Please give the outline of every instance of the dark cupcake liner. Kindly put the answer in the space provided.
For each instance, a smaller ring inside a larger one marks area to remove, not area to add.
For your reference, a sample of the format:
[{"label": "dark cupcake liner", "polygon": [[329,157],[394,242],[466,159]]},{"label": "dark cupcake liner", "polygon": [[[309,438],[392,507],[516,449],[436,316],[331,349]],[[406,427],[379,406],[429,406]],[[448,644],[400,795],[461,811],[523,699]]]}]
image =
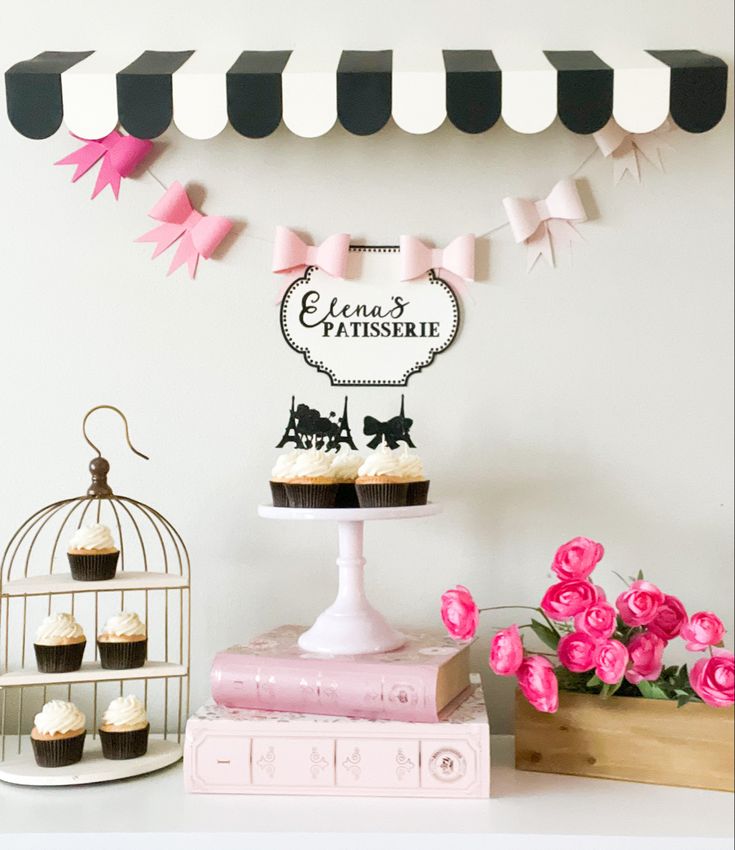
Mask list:
[{"label": "dark cupcake liner", "polygon": [[147,649],[147,638],[143,640],[131,641],[97,641],[101,667],[105,669],[129,669],[142,667],[146,661]]},{"label": "dark cupcake liner", "polygon": [[355,485],[352,481],[348,483],[339,483],[335,503],[335,508],[354,508],[359,507],[359,503]]},{"label": "dark cupcake liner", "polygon": [[397,507],[406,505],[408,487],[408,483],[374,483],[364,484],[356,483],[356,489],[360,507],[364,508],[383,507]]},{"label": "dark cupcake liner", "polygon": [[72,578],[77,581],[92,581],[109,580],[115,577],[119,552],[114,553],[82,555],[68,553],[68,557]]},{"label": "dark cupcake liner", "polygon": [[144,729],[119,732],[111,732],[100,729],[99,734],[104,758],[113,760],[122,760],[136,758],[144,755],[147,750],[150,723]]},{"label": "dark cupcake liner", "polygon": [[334,508],[339,484],[285,484],[285,485],[289,507],[296,508],[308,508],[312,509],[323,508]]},{"label": "dark cupcake liner", "polygon": [[272,495],[272,502],[274,507],[288,507],[288,500],[285,483],[270,481],[270,487]]},{"label": "dark cupcake liner", "polygon": [[43,645],[34,643],[34,647],[38,671],[42,673],[60,673],[76,671],[80,669],[86,645],[86,640],[77,643],[58,645]]},{"label": "dark cupcake liner", "polygon": [[409,482],[408,487],[406,504],[410,506],[427,504],[430,483],[429,479],[424,481]]},{"label": "dark cupcake liner", "polygon": [[79,762],[82,757],[86,732],[72,737],[49,740],[38,740],[31,738],[35,760],[38,766],[51,768],[68,766]]}]

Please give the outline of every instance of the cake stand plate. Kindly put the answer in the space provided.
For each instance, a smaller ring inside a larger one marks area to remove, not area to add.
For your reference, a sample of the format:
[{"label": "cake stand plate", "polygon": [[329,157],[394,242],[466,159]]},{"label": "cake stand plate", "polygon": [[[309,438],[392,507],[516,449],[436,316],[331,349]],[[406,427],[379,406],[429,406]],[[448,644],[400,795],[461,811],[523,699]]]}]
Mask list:
[{"label": "cake stand plate", "polygon": [[335,602],[319,616],[312,627],[301,635],[298,645],[305,651],[319,654],[340,655],[359,655],[385,652],[397,649],[405,644],[406,637],[391,626],[385,619],[367,600],[364,587],[363,531],[365,521],[408,519],[435,515],[441,511],[441,504],[430,503],[425,505],[390,508],[305,509],[297,508],[278,508],[271,505],[261,505],[258,509],[259,516],[270,519],[328,521],[337,522],[339,553],[337,560],[339,571],[338,593]]},{"label": "cake stand plate", "polygon": [[14,784],[29,786],[57,786],[90,784],[132,777],[152,772],[173,764],[182,757],[182,745],[174,740],[166,740],[158,736],[150,736],[147,754],[138,758],[123,760],[111,760],[103,757],[99,738],[92,740],[88,732],[82,761],[68,767],[50,768],[39,767],[35,762],[29,738],[23,741],[23,751],[0,762],[0,780]]}]

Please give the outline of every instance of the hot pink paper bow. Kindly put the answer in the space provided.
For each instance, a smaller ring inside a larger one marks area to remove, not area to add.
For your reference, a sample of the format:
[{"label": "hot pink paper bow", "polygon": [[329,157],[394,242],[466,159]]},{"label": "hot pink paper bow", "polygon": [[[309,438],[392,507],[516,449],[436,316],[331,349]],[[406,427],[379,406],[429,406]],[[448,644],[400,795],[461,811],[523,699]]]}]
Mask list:
[{"label": "hot pink paper bow", "polygon": [[661,150],[672,148],[663,137],[671,132],[671,123],[667,120],[657,129],[649,133],[635,134],[626,132],[612,119],[600,130],[592,134],[604,157],[612,157],[614,182],[618,183],[628,171],[636,181],[640,183],[640,170],[639,153],[659,170],[663,171],[663,164],[661,160]]},{"label": "hot pink paper bow", "polygon": [[232,227],[231,221],[225,217],[204,215],[194,209],[184,188],[179,182],[175,181],[149,213],[150,217],[164,223],[137,238],[136,242],[157,242],[152,259],[157,257],[177,240],[181,238],[167,274],[170,274],[185,263],[188,265],[190,277],[194,278],[199,257],[209,259]]},{"label": "hot pink paper bow", "polygon": [[563,242],[572,243],[582,239],[570,222],[584,222],[587,216],[574,179],[562,179],[554,186],[546,199],[536,201],[509,197],[504,199],[503,203],[516,243],[525,242],[528,246],[528,260],[527,271],[531,269],[540,256],[544,256],[553,268],[555,252]]},{"label": "hot pink paper bow", "polygon": [[55,163],[55,165],[77,165],[71,181],[75,182],[91,168],[98,160],[102,159],[102,164],[91,196],[93,200],[107,185],[111,186],[114,196],[118,200],[121,179],[130,175],[148,154],[153,146],[151,141],[130,136],[125,136],[115,130],[103,138],[94,140],[86,139],[70,134],[75,138],[86,143],[82,147]]},{"label": "hot pink paper bow", "polygon": [[446,280],[456,291],[466,293],[465,281],[474,281],[475,245],[475,234],[467,234],[457,237],[444,249],[429,247],[416,237],[404,235],[400,237],[400,279],[404,281],[416,279],[431,269],[441,272]]}]

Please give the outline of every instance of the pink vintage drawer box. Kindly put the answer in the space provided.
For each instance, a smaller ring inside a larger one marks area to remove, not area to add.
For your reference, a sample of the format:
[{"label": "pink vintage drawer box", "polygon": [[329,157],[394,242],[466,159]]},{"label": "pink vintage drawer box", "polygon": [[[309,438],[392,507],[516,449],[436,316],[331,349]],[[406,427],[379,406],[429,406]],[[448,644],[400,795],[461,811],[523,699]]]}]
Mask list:
[{"label": "pink vintage drawer box", "polygon": [[184,756],[186,790],[197,793],[395,796],[482,798],[489,796],[490,760],[488,718],[479,679],[473,678],[473,692],[447,719],[433,723],[372,720],[229,708],[210,703],[200,708],[187,723]]}]

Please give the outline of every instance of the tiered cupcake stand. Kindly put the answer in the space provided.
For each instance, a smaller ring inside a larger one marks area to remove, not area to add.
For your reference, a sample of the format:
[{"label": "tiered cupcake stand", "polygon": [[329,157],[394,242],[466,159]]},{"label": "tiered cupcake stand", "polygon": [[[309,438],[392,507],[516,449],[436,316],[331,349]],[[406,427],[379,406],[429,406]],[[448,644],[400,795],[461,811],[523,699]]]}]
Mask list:
[{"label": "tiered cupcake stand", "polygon": [[[155,509],[135,499],[114,495],[105,480],[109,465],[99,454],[90,464],[92,483],[85,496],[59,501],[40,509],[21,525],[6,546],[0,570],[0,780],[16,784],[45,786],[96,783],[144,774],[172,764],[182,756],[182,729],[189,711],[190,565],[185,544],[173,525]],[[49,699],[72,700],[87,716],[87,734],[82,761],[68,767],[44,768],[36,766],[29,735],[34,716]],[[138,758],[116,761],[103,758],[97,731],[109,699],[132,692],[144,700],[154,734],[150,735],[147,754]],[[71,611],[84,630],[87,641],[82,669],[68,673],[46,674],[37,671],[32,643],[35,631],[44,616],[56,611]],[[109,614],[126,609],[136,611],[147,624],[149,659],[142,668],[122,670],[103,669],[99,662],[95,639]],[[66,541],[81,525],[100,522],[108,526],[117,540],[120,552],[116,577],[106,581],[81,582],[72,580],[66,558]]]},{"label": "tiered cupcake stand", "polygon": [[405,644],[405,637],[390,625],[386,620],[368,601],[364,586],[364,569],[366,561],[363,555],[364,525],[365,521],[412,519],[434,515],[441,511],[441,505],[430,503],[425,505],[387,508],[308,509],[275,507],[271,505],[262,505],[257,509],[260,516],[268,519],[331,522],[337,522],[339,553],[337,560],[338,570],[338,592],[334,603],[321,614],[310,629],[303,633],[299,641],[300,647],[308,652],[336,655],[354,655],[392,651]]}]

